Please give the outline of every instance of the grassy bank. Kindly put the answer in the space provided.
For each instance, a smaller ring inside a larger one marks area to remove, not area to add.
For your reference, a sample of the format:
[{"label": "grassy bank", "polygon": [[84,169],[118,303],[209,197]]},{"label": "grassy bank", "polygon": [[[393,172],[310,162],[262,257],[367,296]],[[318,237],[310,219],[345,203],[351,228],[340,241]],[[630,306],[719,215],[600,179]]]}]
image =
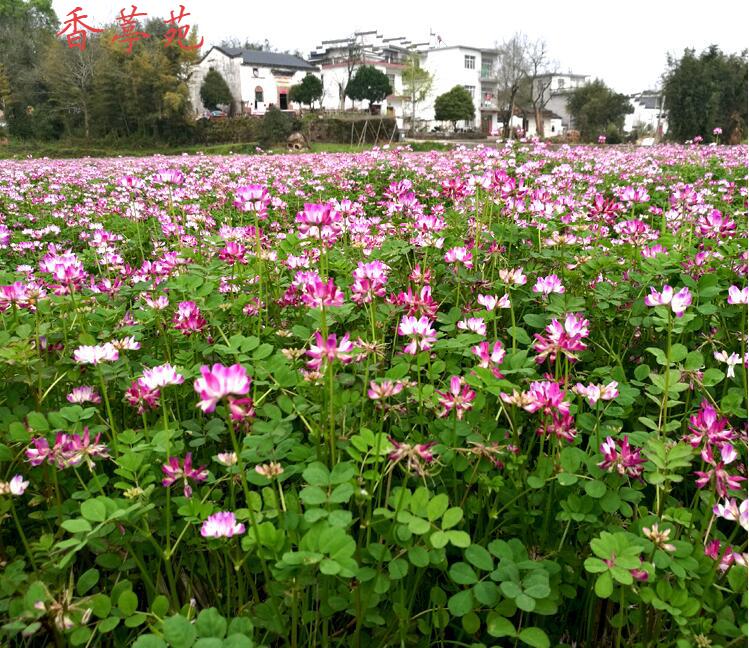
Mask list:
[{"label": "grassy bank", "polygon": [[[257,154],[259,145],[254,143],[170,146],[154,144],[145,146],[108,144],[98,144],[94,142],[67,141],[53,142],[37,142],[13,141],[7,144],[0,144],[0,159],[24,159],[29,157],[38,158],[64,158],[134,156],[197,154],[214,155],[249,154]],[[311,153],[352,153],[371,149],[371,145],[360,146],[347,144],[314,142],[311,146]],[[415,151],[445,150],[451,147],[444,144],[433,142],[410,142],[409,147]],[[279,154],[288,152],[283,144],[268,148],[268,151]]]}]

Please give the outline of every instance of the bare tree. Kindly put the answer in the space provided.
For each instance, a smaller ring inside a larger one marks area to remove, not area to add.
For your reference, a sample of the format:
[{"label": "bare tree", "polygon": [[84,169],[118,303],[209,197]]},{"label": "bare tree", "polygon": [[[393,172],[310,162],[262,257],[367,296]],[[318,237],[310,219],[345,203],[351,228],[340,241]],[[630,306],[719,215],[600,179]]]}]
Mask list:
[{"label": "bare tree", "polygon": [[60,112],[67,114],[77,112],[82,114],[85,136],[88,140],[90,133],[90,106],[98,44],[98,39],[91,39],[84,50],[66,48],[59,39],[52,42],[42,63],[42,77],[47,84],[50,98]]},{"label": "bare tree", "polygon": [[352,35],[344,47],[345,49],[344,55],[346,67],[346,75],[345,80],[340,80],[337,82],[339,87],[339,107],[342,112],[345,108],[346,89],[352,78],[357,66],[363,62],[363,50],[357,41],[356,35]]},{"label": "bare tree", "polygon": [[551,97],[550,88],[553,74],[558,68],[558,63],[549,59],[546,41],[537,40],[529,44],[526,51],[527,67],[527,89],[528,99],[533,109],[537,136],[544,138],[544,129],[543,110]]},{"label": "bare tree", "polygon": [[504,137],[512,137],[511,120],[514,113],[518,94],[528,77],[528,40],[526,34],[516,33],[509,39],[498,46],[498,66],[499,94],[500,109],[503,107]]},{"label": "bare tree", "polygon": [[415,133],[416,123],[416,108],[418,104],[424,101],[431,90],[433,82],[433,76],[425,69],[421,67],[421,58],[418,52],[413,51],[409,53],[402,75],[404,90],[408,98],[410,105],[411,118],[410,129],[411,134]]}]

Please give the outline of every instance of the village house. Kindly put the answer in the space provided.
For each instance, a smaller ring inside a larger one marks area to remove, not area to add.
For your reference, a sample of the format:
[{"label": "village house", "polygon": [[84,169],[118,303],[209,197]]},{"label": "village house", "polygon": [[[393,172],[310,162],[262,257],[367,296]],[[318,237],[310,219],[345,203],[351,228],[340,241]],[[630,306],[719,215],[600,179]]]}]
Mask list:
[{"label": "village house", "polygon": [[634,112],[625,115],[624,131],[629,133],[636,129],[643,135],[647,134],[659,138],[667,132],[668,124],[665,112],[663,108],[664,102],[663,95],[656,91],[645,91],[628,96]]},{"label": "village house", "polygon": [[200,88],[206,75],[211,68],[221,74],[228,85],[234,100],[232,112],[236,114],[264,114],[271,105],[283,110],[291,109],[288,95],[291,86],[300,83],[307,73],[319,75],[318,67],[295,55],[275,52],[213,46],[194,67],[189,84],[191,102],[197,116],[201,116],[206,112],[200,97]]},{"label": "village house", "polygon": [[408,58],[412,53],[422,51],[429,43],[414,43],[403,37],[385,38],[376,31],[355,32],[351,37],[323,41],[309,56],[310,62],[320,68],[324,91],[322,105],[324,109],[331,110],[366,109],[366,103],[354,101],[345,96],[346,86],[360,66],[369,65],[382,72],[388,77],[392,91],[379,106],[379,114],[394,117],[399,128],[403,128],[403,119],[406,109],[407,98],[404,93],[403,74]]}]

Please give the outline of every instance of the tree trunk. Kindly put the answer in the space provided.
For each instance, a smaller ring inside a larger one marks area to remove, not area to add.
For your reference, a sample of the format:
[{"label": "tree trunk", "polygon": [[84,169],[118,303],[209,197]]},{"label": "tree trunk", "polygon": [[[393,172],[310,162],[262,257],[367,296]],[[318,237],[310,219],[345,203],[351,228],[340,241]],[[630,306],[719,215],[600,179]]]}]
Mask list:
[{"label": "tree trunk", "polygon": [[536,107],[535,112],[536,136],[542,139],[544,138],[544,122],[541,108]]},{"label": "tree trunk", "polygon": [[88,141],[90,135],[89,114],[87,103],[84,102],[82,106],[83,113],[84,119],[84,127],[85,137]]},{"label": "tree trunk", "polygon": [[510,139],[513,139],[512,119],[514,115],[515,101],[515,93],[513,92],[510,99],[509,113],[507,121],[505,126],[506,134],[505,136]]}]

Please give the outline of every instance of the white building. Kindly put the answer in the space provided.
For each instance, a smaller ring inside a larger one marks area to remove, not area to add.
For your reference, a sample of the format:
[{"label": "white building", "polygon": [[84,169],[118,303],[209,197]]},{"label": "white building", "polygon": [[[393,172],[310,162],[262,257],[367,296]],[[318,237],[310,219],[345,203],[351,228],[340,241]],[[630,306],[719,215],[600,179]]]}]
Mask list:
[{"label": "white building", "polygon": [[[574,120],[567,107],[567,103],[570,93],[576,89],[585,85],[590,82],[590,76],[568,73],[553,73],[541,76],[537,80],[544,88],[545,109],[558,116],[561,120],[562,133],[575,127]],[[545,136],[549,138],[551,134],[545,125]]]},{"label": "white building", "polygon": [[636,127],[643,134],[648,134],[656,136],[659,126],[661,130],[660,137],[668,131],[668,125],[666,115],[663,109],[663,95],[655,91],[646,91],[636,94],[630,95],[629,99],[634,111],[625,116],[624,132],[632,132]]},{"label": "white building", "polygon": [[403,81],[403,74],[408,58],[411,54],[423,51],[428,43],[414,43],[403,37],[386,38],[376,31],[356,32],[350,37],[323,41],[309,56],[310,62],[320,67],[324,91],[322,103],[324,110],[363,110],[367,108],[366,102],[356,102],[345,96],[346,86],[358,68],[364,65],[370,65],[387,75],[393,92],[378,106],[380,114],[395,117],[399,128],[403,128],[403,117],[406,110]]},{"label": "white building", "polygon": [[234,48],[225,48],[213,46],[194,67],[189,82],[190,98],[196,114],[201,115],[205,109],[200,98],[200,88],[208,71],[214,69],[219,72],[227,83],[234,98],[234,112],[244,114],[263,114],[271,104],[283,111],[291,108],[288,95],[291,86],[300,83],[306,74],[311,73],[319,76],[318,68],[301,58],[290,54]]}]

